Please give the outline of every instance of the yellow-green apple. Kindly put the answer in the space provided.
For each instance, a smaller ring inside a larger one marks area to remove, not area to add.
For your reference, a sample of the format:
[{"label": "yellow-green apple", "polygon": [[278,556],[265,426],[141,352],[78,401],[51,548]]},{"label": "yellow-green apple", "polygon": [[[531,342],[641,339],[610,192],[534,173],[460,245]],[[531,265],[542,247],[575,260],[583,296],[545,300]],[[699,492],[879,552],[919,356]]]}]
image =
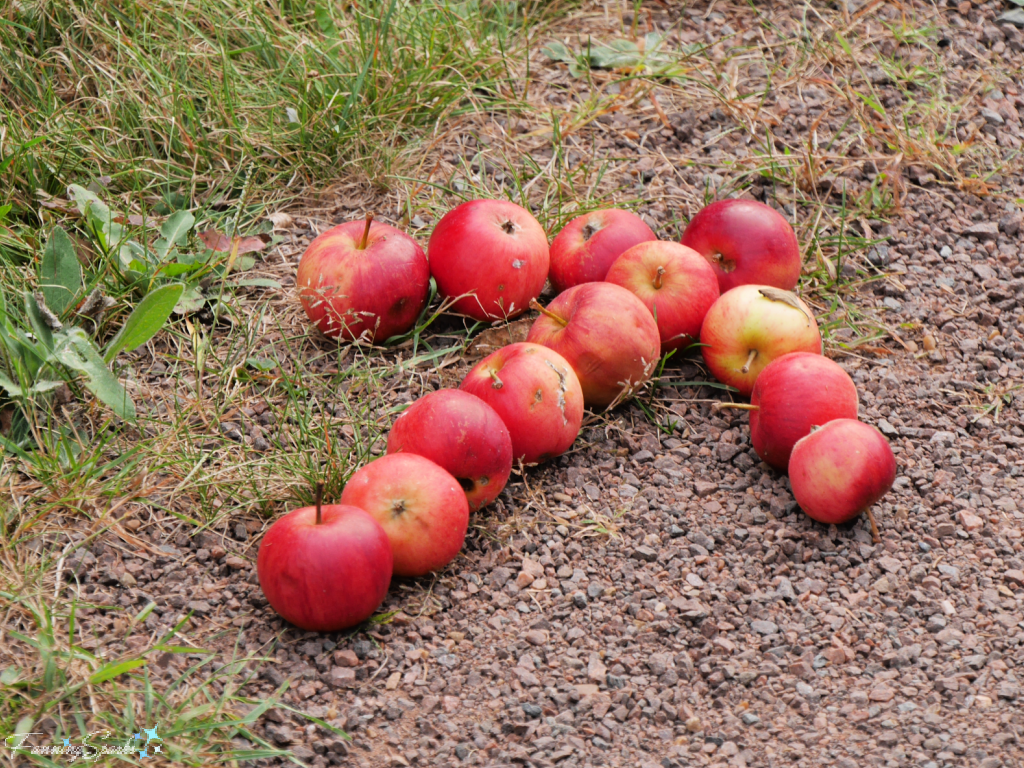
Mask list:
[{"label": "yellow-green apple", "polygon": [[722,294],[738,285],[752,284],[767,285],[786,290],[794,290],[799,279],[802,261],[797,238],[791,226],[782,215],[767,205],[751,200],[729,199],[715,202],[700,210],[689,223],[682,237],[682,243],[701,253],[715,269]]},{"label": "yellow-green apple", "polygon": [[642,218],[632,212],[620,209],[607,209],[590,212],[575,218],[568,223],[552,241],[550,251],[550,279],[556,291],[560,292],[579,284],[604,280],[609,267],[619,255],[638,243],[656,240],[656,236]]},{"label": "yellow-green apple", "polygon": [[514,459],[531,465],[562,454],[571,446],[579,432],[583,415],[583,396],[579,381],[570,364],[557,352],[537,344],[519,342],[500,348],[486,357],[470,370],[461,384],[460,389],[475,395],[489,404],[503,420],[510,434]]},{"label": "yellow-green apple", "polygon": [[504,488],[512,468],[512,444],[508,429],[496,411],[477,396],[457,389],[441,389],[421,397],[397,418],[388,436],[387,449],[388,454],[402,452],[424,456],[448,471],[464,489],[471,513],[493,501]]},{"label": "yellow-green apple", "polygon": [[639,244],[627,250],[613,262],[605,278],[607,282],[622,286],[638,297],[653,314],[659,331],[662,353],[688,346],[698,340],[704,316],[720,295],[717,277],[709,264],[700,254],[685,246],[670,241],[654,241]]},{"label": "yellow-green apple", "polygon": [[393,561],[391,546],[381,525],[362,509],[344,505],[321,506],[319,497],[315,506],[296,509],[274,522],[264,536],[257,555],[257,572],[261,588],[273,609],[286,620],[306,631],[334,632],[355,626],[369,618],[383,600],[391,580]]},{"label": "yellow-green apple", "polygon": [[792,450],[797,441],[809,434],[813,426],[821,426],[835,419],[856,419],[858,414],[858,397],[856,387],[849,375],[835,362],[819,354],[796,352],[780,356],[765,367],[755,381],[751,395],[750,431],[752,445],[762,460],[781,471],[786,471]]},{"label": "yellow-green apple", "polygon": [[417,577],[442,568],[456,556],[462,547],[468,526],[469,508],[465,494],[458,482],[451,474],[427,458],[411,453],[396,453],[383,456],[367,464],[352,475],[342,492],[341,502],[365,510],[381,524],[390,542],[394,559],[394,573],[400,576]]},{"label": "yellow-green apple", "polygon": [[711,372],[718,380],[739,390],[742,395],[749,396],[758,375],[771,361],[787,353],[800,351],[821,354],[821,337],[811,310],[795,294],[769,286],[745,285],[727,291],[714,303],[705,316],[700,336],[702,354]]},{"label": "yellow-green apple", "polygon": [[406,332],[414,325],[428,298],[430,273],[426,255],[416,241],[396,228],[373,221],[371,213],[364,221],[351,221],[329,229],[313,240],[300,260],[296,280],[301,302],[310,320],[327,336],[380,341]]},{"label": "yellow-green apple", "polygon": [[534,305],[541,313],[529,330],[527,341],[544,345],[556,351],[569,362],[579,379],[585,403],[588,407],[603,408],[628,398],[650,378],[660,358],[660,338],[658,328],[651,313],[640,299],[621,286],[605,282],[582,283],[561,293],[545,308]]},{"label": "yellow-green apple", "polygon": [[543,288],[549,270],[549,248],[544,230],[530,212],[512,202],[484,199],[466,202],[447,213],[435,226],[428,244],[430,270],[441,294],[454,300],[453,310],[477,320],[490,321],[511,318],[527,310],[530,301],[538,296]]},{"label": "yellow-green apple", "polygon": [[864,512],[868,515],[875,541],[879,541],[877,526],[870,508],[886,494],[894,483],[897,467],[894,455],[884,436],[874,427],[853,419],[835,419],[816,429],[795,444],[789,463],[790,483],[795,500],[812,519],[827,524],[844,524]]}]

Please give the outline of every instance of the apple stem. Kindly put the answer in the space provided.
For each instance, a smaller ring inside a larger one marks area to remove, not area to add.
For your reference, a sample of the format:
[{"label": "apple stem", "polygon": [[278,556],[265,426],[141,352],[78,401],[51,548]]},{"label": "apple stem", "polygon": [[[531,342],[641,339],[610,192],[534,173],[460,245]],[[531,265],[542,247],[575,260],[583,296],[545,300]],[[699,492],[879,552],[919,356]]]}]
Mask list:
[{"label": "apple stem", "polygon": [[315,493],[315,507],[316,509],[315,524],[319,526],[322,522],[322,500],[324,483],[321,481],[317,483]]},{"label": "apple stem", "polygon": [[717,402],[711,407],[715,411],[723,409],[735,409],[752,411],[759,410],[759,406],[751,404],[743,403]]},{"label": "apple stem", "polygon": [[752,364],[758,353],[756,349],[749,350],[748,356],[744,365],[740,370],[741,373],[745,374],[749,372],[751,364]]},{"label": "apple stem", "polygon": [[866,508],[865,512],[870,524],[873,543],[877,544],[881,542],[881,539],[875,518],[870,508]]},{"label": "apple stem", "polygon": [[544,315],[554,320],[564,327],[568,325],[568,321],[555,313],[544,307],[535,299],[531,299],[530,303],[530,307],[538,311]]},{"label": "apple stem", "polygon": [[492,385],[494,389],[501,389],[503,386],[503,382],[499,377],[496,371],[490,369],[488,372],[493,381]]},{"label": "apple stem", "polygon": [[662,286],[662,279],[665,272],[665,267],[659,266],[655,277],[653,283],[653,287],[656,289],[660,289]]},{"label": "apple stem", "polygon": [[374,214],[372,211],[366,214],[365,225],[362,237],[357,246],[358,250],[363,250],[367,247],[367,242],[370,230],[374,218]]}]

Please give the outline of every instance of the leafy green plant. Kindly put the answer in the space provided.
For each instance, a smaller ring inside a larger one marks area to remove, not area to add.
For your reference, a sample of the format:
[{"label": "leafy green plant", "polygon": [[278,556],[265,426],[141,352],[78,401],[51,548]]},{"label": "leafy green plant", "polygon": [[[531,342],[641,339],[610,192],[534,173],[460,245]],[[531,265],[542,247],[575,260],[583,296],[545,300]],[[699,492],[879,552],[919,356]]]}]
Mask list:
[{"label": "leafy green plant", "polygon": [[245,271],[254,266],[255,258],[244,254],[263,249],[267,242],[261,237],[229,238],[214,229],[197,233],[201,246],[190,247],[189,239],[196,226],[195,216],[187,210],[177,210],[165,219],[159,230],[160,236],[151,244],[129,237],[129,230],[96,194],[78,185],[70,185],[69,191],[90,232],[108,258],[109,265],[121,284],[139,295],[146,295],[158,286],[184,280],[185,286],[173,311],[182,314],[198,311],[206,302],[202,284],[210,277],[224,278],[230,270]]},{"label": "leafy green plant", "polygon": [[[682,79],[686,71],[679,63],[679,56],[664,45],[668,34],[651,32],[636,40],[618,39],[608,42],[592,41],[588,38],[587,43],[577,53],[558,40],[550,42],[541,52],[553,60],[568,63],[571,76],[578,78],[585,77],[590,69],[632,70],[634,74],[657,78]],[[700,50],[700,45],[682,46],[683,58]]]},{"label": "leafy green plant", "polygon": [[180,284],[163,285],[149,293],[134,309],[118,332],[102,351],[86,330],[69,320],[90,319],[95,328],[100,316],[113,303],[97,288],[87,295],[81,268],[70,238],[62,228],[56,227],[49,238],[37,271],[39,289],[22,291],[24,321],[8,304],[0,291],[0,388],[19,408],[21,428],[8,443],[20,448],[26,442],[34,424],[32,416],[37,399],[56,389],[64,382],[79,382],[122,419],[135,419],[135,405],[108,365],[120,351],[134,349],[145,343],[161,329],[181,297],[184,287]]}]

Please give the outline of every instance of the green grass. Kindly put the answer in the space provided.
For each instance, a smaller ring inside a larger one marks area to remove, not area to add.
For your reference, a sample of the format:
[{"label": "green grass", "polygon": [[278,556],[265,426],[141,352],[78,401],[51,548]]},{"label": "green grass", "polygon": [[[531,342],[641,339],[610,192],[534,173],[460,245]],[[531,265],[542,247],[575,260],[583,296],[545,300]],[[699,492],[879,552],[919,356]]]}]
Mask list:
[{"label": "green grass", "polygon": [[507,81],[524,17],[550,13],[545,3],[379,0],[357,3],[283,0],[265,5],[239,0],[197,0],[183,14],[180,3],[163,0],[102,1],[97,3],[35,1],[15,5],[0,22],[0,88],[6,105],[0,155],[0,184],[11,189],[16,211],[31,208],[38,191],[61,197],[69,182],[105,179],[114,193],[129,192],[149,208],[175,208],[201,200],[233,199],[241,188],[236,169],[252,163],[261,194],[278,197],[328,183],[354,168],[381,182],[422,135],[442,130],[451,118],[486,107],[508,108],[516,101]]},{"label": "green grass", "polygon": [[[890,333],[869,306],[858,306],[857,289],[882,275],[860,257],[878,241],[868,228],[900,214],[899,185],[885,169],[856,195],[828,195],[815,182],[841,171],[853,155],[926,165],[951,187],[977,191],[980,178],[1002,163],[989,143],[964,141],[957,116],[986,83],[949,84],[941,52],[925,49],[918,61],[876,51],[879,35],[913,46],[928,43],[931,17],[889,20],[871,35],[830,10],[807,6],[792,24],[776,24],[777,11],[751,5],[749,28],[775,38],[770,47],[741,33],[678,50],[678,77],[638,71],[588,70],[568,80],[523,56],[549,43],[548,27],[572,2],[484,0],[192,0],[186,9],[169,0],[24,0],[0,10],[0,285],[9,301],[35,282],[36,263],[56,223],[72,234],[88,287],[101,286],[117,303],[93,334],[108,340],[144,292],[118,266],[118,248],[106,244],[68,201],[68,185],[88,186],[120,216],[193,213],[196,226],[178,246],[184,255],[198,253],[197,233],[208,226],[247,235],[269,232],[266,210],[310,201],[310,219],[326,223],[334,187],[361,190],[344,209],[385,201],[400,225],[433,218],[472,196],[504,197],[529,207],[552,236],[572,216],[609,204],[654,208],[660,194],[625,176],[638,154],[636,143],[597,147],[601,115],[651,116],[651,97],[667,112],[725,110],[746,153],[709,154],[691,146],[667,178],[684,189],[662,208],[661,235],[674,239],[700,203],[755,187],[788,210],[812,270],[801,283],[827,341],[853,349]],[[176,764],[199,765],[277,754],[249,728],[272,698],[253,709],[242,688],[257,662],[201,621],[178,627],[177,640],[145,633],[145,607],[103,608],[115,621],[120,640],[105,657],[89,644],[88,597],[53,579],[62,555],[134,523],[139,536],[172,529],[189,533],[272,516],[310,499],[315,482],[325,482],[327,499],[335,499],[352,471],[382,449],[382,438],[394,416],[421,387],[457,384],[453,369],[478,327],[441,315],[436,299],[415,329],[385,351],[335,344],[309,334],[288,290],[250,291],[211,266],[206,291],[214,317],[177,319],[137,354],[120,356],[121,376],[139,381],[139,422],[123,425],[73,384],[70,404],[43,395],[33,402],[36,448],[22,456],[0,456],[0,612],[0,726],[7,734],[32,728],[77,737],[104,727],[117,735],[164,722]],[[793,101],[810,81],[828,98],[817,136],[785,137],[768,107],[780,94]],[[637,408],[662,431],[675,429],[659,391],[704,383],[682,380],[674,357]],[[253,422],[239,413],[257,404],[273,415],[265,452],[222,434],[224,421]],[[477,535],[499,539],[536,521],[514,508],[474,521]],[[861,72],[868,63],[882,67],[904,101],[889,108]],[[662,4],[626,3],[634,18],[611,37],[642,34]],[[729,73],[755,62],[769,77],[756,92],[738,93]],[[582,51],[586,14],[557,28],[559,36]],[[153,224],[128,219],[122,237],[153,246]],[[508,140],[496,140],[488,120],[509,116],[521,122]],[[575,523],[597,534],[614,533],[616,522],[592,515]],[[726,178],[720,190],[682,179],[717,173]],[[402,606],[429,599],[418,587],[403,584]],[[87,538],[70,543],[62,528],[80,526]],[[257,753],[239,754],[234,737],[245,738]],[[279,263],[258,266],[282,279],[287,269]],[[998,412],[1003,392],[978,406]],[[198,649],[216,640],[216,656]],[[167,654],[184,662],[164,669]]]}]

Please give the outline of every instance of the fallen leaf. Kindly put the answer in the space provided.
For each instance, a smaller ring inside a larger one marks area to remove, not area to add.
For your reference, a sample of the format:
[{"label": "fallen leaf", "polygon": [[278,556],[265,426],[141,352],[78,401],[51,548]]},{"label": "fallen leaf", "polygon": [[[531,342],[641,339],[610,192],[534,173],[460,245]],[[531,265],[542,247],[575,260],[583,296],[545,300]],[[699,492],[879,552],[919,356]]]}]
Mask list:
[{"label": "fallen leaf", "polygon": [[282,211],[267,214],[267,219],[271,221],[275,228],[288,228],[293,222],[293,217],[287,213]]},{"label": "fallen leaf", "polygon": [[771,287],[759,288],[759,293],[766,298],[772,301],[780,302],[790,306],[806,315],[808,319],[807,327],[810,327],[813,317],[805,308],[794,293],[787,291]]},{"label": "fallen leaf", "polygon": [[[199,237],[209,250],[220,252],[230,252],[232,247],[231,239],[217,229],[200,231]],[[241,238],[236,236],[235,240],[238,245],[237,253],[241,254],[263,250],[271,238],[268,234],[260,234],[260,235]]]}]

